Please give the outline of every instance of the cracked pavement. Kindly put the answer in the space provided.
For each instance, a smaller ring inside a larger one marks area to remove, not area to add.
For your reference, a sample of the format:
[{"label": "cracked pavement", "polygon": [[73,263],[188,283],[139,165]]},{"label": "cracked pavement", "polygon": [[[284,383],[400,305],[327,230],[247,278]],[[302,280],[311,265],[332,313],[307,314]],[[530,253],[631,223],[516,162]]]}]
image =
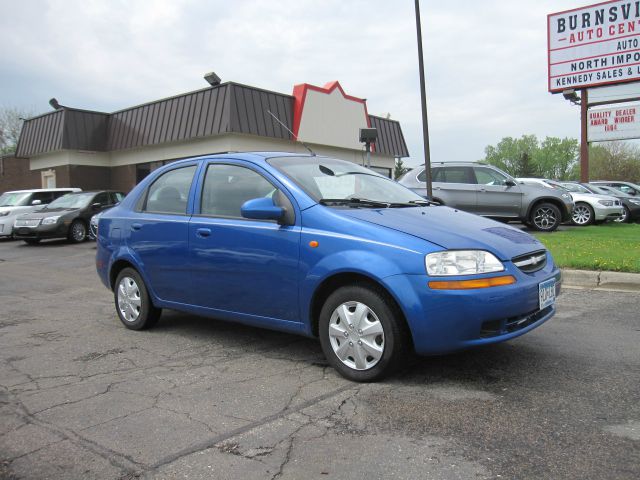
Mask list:
[{"label": "cracked pavement", "polygon": [[111,293],[101,285],[94,270],[95,244],[70,245],[57,241],[30,248],[20,242],[0,241],[0,479],[265,479],[336,478],[459,479],[518,478],[635,479],[640,477],[640,294],[566,289],[559,299],[559,315],[536,331],[508,343],[452,355],[411,360],[405,369],[382,383],[364,385],[347,382],[327,366],[317,341],[168,311],[153,330],[142,332],[127,331],[116,318]]}]

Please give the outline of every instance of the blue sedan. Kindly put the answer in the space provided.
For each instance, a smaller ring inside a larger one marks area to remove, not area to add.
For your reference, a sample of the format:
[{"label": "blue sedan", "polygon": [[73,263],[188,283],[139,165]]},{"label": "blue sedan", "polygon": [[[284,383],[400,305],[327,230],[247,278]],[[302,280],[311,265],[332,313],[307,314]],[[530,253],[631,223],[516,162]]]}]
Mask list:
[{"label": "blue sedan", "polygon": [[206,156],[173,162],[147,176],[119,205],[101,215],[98,228],[97,271],[103,283],[114,292],[116,313],[127,328],[138,331],[155,325],[164,308],[319,338],[328,361],[344,376],[357,382],[378,380],[403,364],[411,350],[422,355],[439,354],[508,340],[536,328],[555,314],[555,300],[560,288],[560,272],[543,245],[525,232],[475,215],[433,204],[392,180],[350,162],[319,156],[282,153],[237,153]]}]

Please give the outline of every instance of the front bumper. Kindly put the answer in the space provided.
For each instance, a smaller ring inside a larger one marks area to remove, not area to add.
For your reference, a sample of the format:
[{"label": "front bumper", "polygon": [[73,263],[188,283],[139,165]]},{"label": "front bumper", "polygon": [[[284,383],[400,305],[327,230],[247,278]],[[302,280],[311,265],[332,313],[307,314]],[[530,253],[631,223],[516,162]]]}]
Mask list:
[{"label": "front bumper", "polygon": [[43,225],[41,224],[35,227],[14,226],[13,231],[14,238],[21,239],[43,239],[66,238],[68,233],[68,225],[59,222],[51,225]]},{"label": "front bumper", "polygon": [[608,207],[600,204],[592,205],[594,209],[594,217],[596,221],[614,220],[621,217],[624,213],[623,207],[621,205]]},{"label": "front bumper", "polygon": [[[440,354],[482,345],[505,341],[524,334],[545,322],[555,314],[555,305],[539,310],[539,284],[552,277],[556,277],[556,295],[560,294],[561,278],[560,270],[553,264],[551,257],[547,252],[547,263],[543,269],[533,273],[524,273],[509,262],[505,262],[506,270],[499,275],[514,275],[517,283],[507,286],[468,290],[431,290],[428,286],[428,280],[434,280],[426,275],[396,275],[385,279],[386,286],[396,297],[403,310],[411,331],[416,352],[422,355]],[[453,281],[463,277],[452,277]]]}]

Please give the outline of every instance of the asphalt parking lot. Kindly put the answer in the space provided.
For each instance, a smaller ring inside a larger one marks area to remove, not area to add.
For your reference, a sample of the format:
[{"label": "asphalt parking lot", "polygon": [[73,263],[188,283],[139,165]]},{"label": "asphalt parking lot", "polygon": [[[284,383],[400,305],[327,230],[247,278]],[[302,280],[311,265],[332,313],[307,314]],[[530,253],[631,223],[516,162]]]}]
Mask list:
[{"label": "asphalt parking lot", "polygon": [[94,243],[47,242],[33,248],[19,242],[0,241],[0,479],[130,479],[134,478],[245,479],[362,479],[383,478],[416,479],[552,478],[557,479],[636,479],[640,477],[640,294],[566,289],[559,299],[559,315],[537,330],[509,343],[449,356],[418,359],[386,382],[366,385],[349,383],[327,366],[318,343],[308,339],[166,311],[156,329],[135,333],[122,327],[114,311],[111,293],[101,285],[94,271]]}]

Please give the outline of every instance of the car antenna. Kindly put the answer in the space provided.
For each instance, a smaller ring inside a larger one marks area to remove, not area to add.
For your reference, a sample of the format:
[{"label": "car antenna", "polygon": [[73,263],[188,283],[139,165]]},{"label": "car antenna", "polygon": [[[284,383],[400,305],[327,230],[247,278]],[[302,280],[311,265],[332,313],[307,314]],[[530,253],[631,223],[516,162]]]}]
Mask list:
[{"label": "car antenna", "polygon": [[266,111],[283,127],[294,137],[296,141],[298,141],[309,151],[312,156],[316,156],[316,154],[304,141],[300,140],[296,134],[292,131],[275,115],[269,110]]}]

